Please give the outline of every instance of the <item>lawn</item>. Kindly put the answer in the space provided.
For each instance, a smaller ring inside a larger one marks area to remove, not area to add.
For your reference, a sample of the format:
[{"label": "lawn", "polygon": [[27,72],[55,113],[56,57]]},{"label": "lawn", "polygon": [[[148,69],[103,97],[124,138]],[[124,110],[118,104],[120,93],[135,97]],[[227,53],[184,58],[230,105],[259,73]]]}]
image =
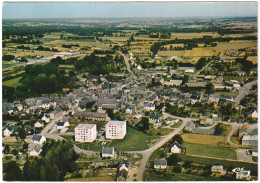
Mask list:
[{"label": "lawn", "polygon": [[236,153],[234,149],[233,148],[216,146],[212,145],[207,145],[190,143],[184,142],[181,146],[186,148],[186,153],[188,154],[205,156],[221,158],[230,159],[236,159]]},{"label": "lawn", "polygon": [[112,142],[110,145],[110,146],[114,146],[116,150],[121,151],[129,151],[133,150],[134,151],[139,150],[143,150],[148,149],[152,142],[152,141],[156,139],[156,137],[146,135],[146,134],[140,131],[134,129],[128,126],[127,129],[127,133],[124,139],[122,140],[112,140]]},{"label": "lawn", "polygon": [[175,123],[172,125],[170,126],[173,128],[178,128],[182,123],[183,122],[179,122]]},{"label": "lawn", "polygon": [[20,84],[19,81],[22,77],[16,77],[18,78],[11,79],[3,82],[2,84],[6,86],[14,87],[21,86],[21,82]]}]

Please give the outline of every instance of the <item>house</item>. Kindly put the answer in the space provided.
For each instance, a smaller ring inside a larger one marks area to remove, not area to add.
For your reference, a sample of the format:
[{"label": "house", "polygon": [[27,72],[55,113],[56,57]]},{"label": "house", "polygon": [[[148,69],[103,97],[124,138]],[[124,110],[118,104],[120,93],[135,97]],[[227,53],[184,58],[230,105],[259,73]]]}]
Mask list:
[{"label": "house", "polygon": [[11,137],[9,136],[13,133],[14,129],[13,127],[7,127],[4,131],[4,136],[7,137]]},{"label": "house", "polygon": [[150,115],[149,118],[149,123],[153,123],[160,122],[163,117],[161,114],[153,113],[155,114]]},{"label": "house", "polygon": [[116,105],[117,101],[116,99],[100,98],[99,98],[96,103],[97,103],[99,109],[104,109],[102,110],[111,109],[116,109],[117,105],[117,103]]},{"label": "house", "polygon": [[201,99],[199,95],[191,95],[190,98],[191,104],[196,104],[194,103],[200,102]]},{"label": "house", "polygon": [[258,114],[256,110],[251,114],[252,119],[253,118],[258,118]]},{"label": "house", "polygon": [[32,143],[40,144],[43,144],[46,140],[46,138],[42,135],[33,135],[32,140],[31,139]]},{"label": "house", "polygon": [[213,165],[211,168],[211,172],[214,173],[221,174],[225,174],[226,172],[224,169],[223,165]]},{"label": "house", "polygon": [[155,159],[154,162],[154,169],[159,170],[163,170],[167,168],[167,160],[163,159]]},{"label": "house", "polygon": [[201,116],[200,119],[200,124],[203,125],[213,125],[214,122],[212,118],[208,118],[204,116]]},{"label": "house", "polygon": [[46,122],[47,123],[49,123],[51,119],[50,115],[46,114],[40,119]]},{"label": "house", "polygon": [[38,121],[34,124],[35,129],[36,128],[40,128],[44,127],[44,121],[42,120],[40,120]]},{"label": "house", "polygon": [[144,104],[144,111],[154,111],[155,109],[155,104],[145,103]]},{"label": "house", "polygon": [[251,171],[249,170],[244,170],[244,167],[240,168],[236,168],[231,171],[235,173],[236,173],[236,179],[241,180],[250,180],[251,178],[250,173],[251,175]]},{"label": "house", "polygon": [[38,145],[37,145],[34,147],[33,148],[29,153],[30,156],[40,156],[38,155],[42,152],[42,148]]},{"label": "house", "polygon": [[204,82],[187,82],[186,85],[188,87],[202,88],[206,87],[206,84],[208,83]]},{"label": "house", "polygon": [[192,132],[195,128],[195,123],[191,121],[189,122],[185,125],[185,126],[183,130],[185,132]]},{"label": "house", "polygon": [[195,133],[209,134],[214,134],[215,130],[216,129],[210,129],[200,128],[196,128],[192,131]]},{"label": "house", "polygon": [[139,120],[139,118],[140,120],[143,115],[139,113],[135,115],[134,118]]},{"label": "house", "polygon": [[77,125],[74,130],[75,134],[75,141],[78,142],[92,142],[96,139],[97,135],[97,129],[96,124],[85,124],[81,123]]},{"label": "house", "polygon": [[176,141],[175,141],[172,146],[171,149],[171,153],[174,154],[180,154],[181,152],[181,148],[180,144]]},{"label": "house", "polygon": [[102,158],[107,158],[108,157],[113,158],[115,154],[115,152],[114,147],[104,147],[103,145],[102,150]]},{"label": "house", "polygon": [[16,106],[18,110],[18,111],[22,111],[23,109],[23,105],[19,103],[19,104],[16,105]]},{"label": "house", "polygon": [[112,94],[112,95],[116,93],[117,89],[116,88],[116,84],[103,84],[102,87],[102,94]]},{"label": "house", "polygon": [[258,143],[258,135],[251,135],[247,134],[249,135],[244,135],[242,139],[242,145],[255,145],[255,147]]},{"label": "house", "polygon": [[132,114],[133,111],[132,108],[127,108],[126,110],[126,114]]},{"label": "house", "polygon": [[240,84],[236,83],[233,84],[233,89],[234,87],[237,91],[238,90],[241,88]]},{"label": "house", "polygon": [[108,122],[105,126],[105,134],[107,139],[123,139],[125,137],[126,133],[126,121],[120,121],[112,120]]},{"label": "house", "polygon": [[118,172],[117,181],[126,181],[127,180],[128,172],[129,171],[127,171],[124,169]]},{"label": "house", "polygon": [[63,129],[70,126],[70,124],[67,120],[66,122],[58,122],[57,125],[57,129]]},{"label": "house", "polygon": [[98,111],[96,112],[79,111],[74,112],[73,117],[77,119],[82,119],[82,118],[94,120],[99,121],[104,121],[109,120],[109,118],[106,112],[105,113],[102,109],[98,109]]}]

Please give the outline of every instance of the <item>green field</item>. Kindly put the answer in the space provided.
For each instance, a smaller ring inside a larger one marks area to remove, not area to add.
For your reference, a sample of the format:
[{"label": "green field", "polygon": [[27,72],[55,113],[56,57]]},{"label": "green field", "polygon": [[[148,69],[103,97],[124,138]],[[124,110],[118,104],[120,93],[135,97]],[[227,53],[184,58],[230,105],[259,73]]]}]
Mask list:
[{"label": "green field", "polygon": [[14,87],[21,86],[21,82],[20,84],[19,81],[22,77],[16,77],[18,78],[11,79],[3,82],[2,84],[7,86]]},{"label": "green field", "polygon": [[234,149],[233,148],[217,146],[200,144],[190,143],[184,142],[182,145],[182,147],[186,147],[187,150],[186,151],[187,154],[197,155],[215,157],[219,158],[232,159],[236,160],[236,153]]}]

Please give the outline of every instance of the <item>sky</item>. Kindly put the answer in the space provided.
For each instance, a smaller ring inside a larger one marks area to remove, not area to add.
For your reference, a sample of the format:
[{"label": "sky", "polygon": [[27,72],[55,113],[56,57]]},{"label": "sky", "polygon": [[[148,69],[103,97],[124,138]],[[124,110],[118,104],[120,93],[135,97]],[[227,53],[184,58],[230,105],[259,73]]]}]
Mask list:
[{"label": "sky", "polygon": [[97,3],[85,2],[72,3],[66,2],[59,3],[39,2],[19,2],[21,3],[13,2],[6,2],[2,4],[2,18],[5,19],[28,18],[82,18],[99,17],[114,18],[137,17],[208,17],[236,17],[257,16],[257,2],[113,2],[101,2]]}]

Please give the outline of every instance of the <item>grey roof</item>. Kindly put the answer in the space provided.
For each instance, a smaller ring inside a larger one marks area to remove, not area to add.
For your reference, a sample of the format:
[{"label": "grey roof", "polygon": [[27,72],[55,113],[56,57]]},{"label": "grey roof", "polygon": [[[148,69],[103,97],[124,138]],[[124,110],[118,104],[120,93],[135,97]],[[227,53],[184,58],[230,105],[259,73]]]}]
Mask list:
[{"label": "grey roof", "polygon": [[32,138],[33,141],[40,141],[42,137],[41,135],[34,135]]},{"label": "grey roof", "polygon": [[102,154],[111,154],[112,156],[114,149],[114,147],[102,147]]},{"label": "grey roof", "polygon": [[58,121],[57,126],[64,126],[65,122],[59,122]]},{"label": "grey roof", "polygon": [[32,149],[35,150],[38,154],[41,150],[41,147],[38,145],[37,145]]},{"label": "grey roof", "polygon": [[154,165],[160,165],[167,166],[167,161],[164,159],[155,159],[154,161]]},{"label": "grey roof", "polygon": [[116,84],[106,84],[102,85],[102,90],[111,89],[116,87]]},{"label": "grey roof", "polygon": [[11,132],[15,129],[12,127],[7,127],[7,129]]}]

